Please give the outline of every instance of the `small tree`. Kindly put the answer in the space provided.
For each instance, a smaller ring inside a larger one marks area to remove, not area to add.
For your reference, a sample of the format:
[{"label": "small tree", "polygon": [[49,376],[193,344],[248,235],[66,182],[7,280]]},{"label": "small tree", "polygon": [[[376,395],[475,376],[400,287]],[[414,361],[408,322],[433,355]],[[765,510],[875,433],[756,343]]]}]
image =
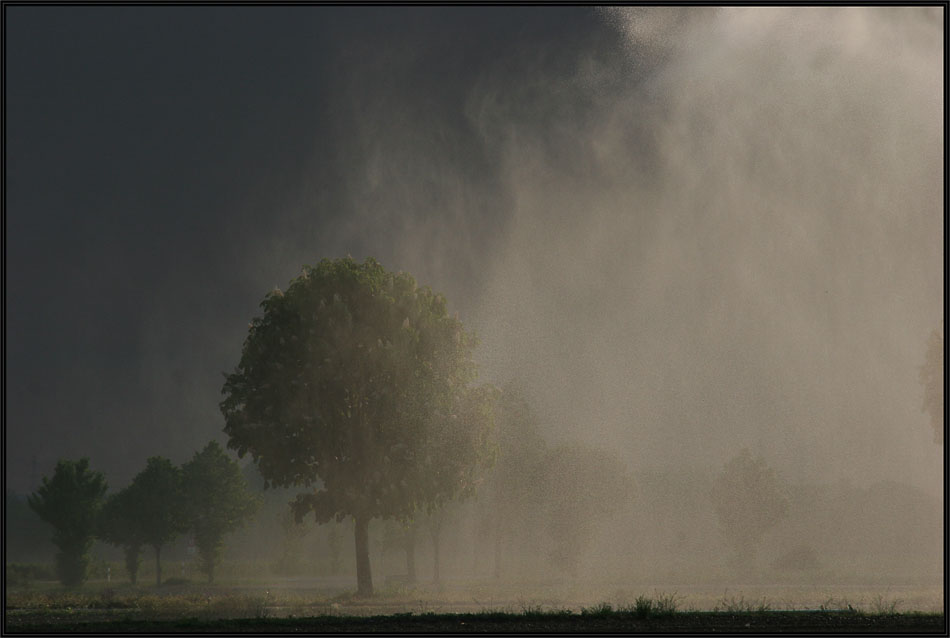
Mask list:
[{"label": "small tree", "polygon": [[113,545],[123,547],[125,559],[125,566],[133,585],[137,583],[137,574],[140,563],[141,548],[145,541],[146,533],[138,516],[140,505],[139,497],[134,493],[133,488],[130,486],[108,497],[100,513],[97,536],[103,540]]},{"label": "small tree", "polygon": [[51,480],[44,476],[37,492],[28,496],[29,506],[45,521],[54,527],[52,540],[58,549],[56,556],[56,570],[61,583],[67,586],[81,585],[86,580],[89,561],[88,553],[93,544],[98,513],[107,488],[106,482],[102,473],[89,470],[88,458],[82,458],[77,462],[62,460],[58,462]]},{"label": "small tree", "polygon": [[460,320],[447,315],[445,298],[418,286],[409,274],[388,272],[372,258],[361,264],[347,258],[321,261],[317,267],[306,266],[302,275],[291,282],[286,292],[274,291],[262,301],[263,317],[253,319],[237,370],[226,378],[222,407],[230,446],[241,456],[250,452],[269,485],[309,487],[292,505],[298,519],[312,512],[318,523],[354,517],[358,594],[372,595],[368,525],[372,518],[411,519],[418,510],[435,508],[460,494],[470,493],[478,476],[477,466],[488,456],[492,390],[468,386],[477,375],[470,355],[476,339],[464,331]]},{"label": "small tree", "polygon": [[919,378],[924,390],[922,410],[929,413],[934,431],[934,441],[939,444],[943,444],[944,436],[944,403],[943,334],[936,328],[931,334],[928,340],[925,362],[919,369]]},{"label": "small tree", "polygon": [[217,442],[211,440],[204,449],[194,455],[193,459],[182,466],[183,510],[183,522],[193,534],[201,561],[201,569],[208,577],[208,582],[212,584],[214,577],[214,568],[220,557],[224,535],[237,529],[253,516],[260,503],[248,490],[247,483],[237,463],[229,458]]},{"label": "small tree", "polygon": [[549,562],[573,577],[578,575],[584,553],[588,550],[591,539],[606,521],[619,513],[632,497],[634,483],[619,459],[606,452],[577,443],[565,443],[552,448],[545,454],[536,474],[537,494],[546,512],[545,523]]},{"label": "small tree", "polygon": [[496,461],[489,476],[487,490],[491,504],[488,510],[494,545],[494,577],[500,579],[504,544],[520,529],[524,531],[526,522],[535,513],[540,503],[534,481],[538,467],[544,457],[546,445],[539,431],[539,421],[520,386],[514,382],[509,382],[502,388],[495,412],[495,439],[497,446]]},{"label": "small tree", "polygon": [[721,530],[727,542],[734,552],[733,563],[736,568],[744,570],[754,566],[757,549],[765,533],[775,526],[787,514],[788,502],[784,486],[773,469],[760,457],[755,459],[748,449],[742,449],[738,455],[725,464],[724,468],[712,487],[711,496],[720,524]]},{"label": "small tree", "polygon": [[142,529],[144,543],[153,547],[155,551],[156,571],[156,584],[161,585],[161,564],[160,557],[162,547],[186,529],[182,511],[181,470],[168,459],[160,457],[149,457],[146,468],[134,478],[131,487],[136,496],[135,517]]}]

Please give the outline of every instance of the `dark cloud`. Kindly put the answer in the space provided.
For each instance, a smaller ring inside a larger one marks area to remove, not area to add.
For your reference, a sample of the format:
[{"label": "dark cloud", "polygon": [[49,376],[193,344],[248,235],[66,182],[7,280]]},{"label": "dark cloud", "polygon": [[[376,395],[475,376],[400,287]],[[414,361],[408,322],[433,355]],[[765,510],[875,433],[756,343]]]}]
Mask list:
[{"label": "dark cloud", "polygon": [[62,456],[88,455],[119,482],[127,479],[151,453],[182,457],[221,430],[217,404],[222,372],[235,365],[247,323],[265,291],[290,279],[301,265],[328,256],[374,254],[392,267],[414,270],[396,245],[436,222],[448,199],[433,182],[428,207],[391,194],[400,166],[384,166],[377,201],[389,211],[365,218],[363,169],[368,151],[419,148],[418,134],[442,151],[430,161],[445,170],[428,178],[460,180],[481,200],[469,216],[457,216],[434,241],[463,236],[461,245],[428,247],[441,254],[463,249],[438,284],[463,294],[483,276],[479,262],[505,223],[495,168],[463,113],[470,88],[487,74],[512,78],[524,71],[523,56],[537,57],[548,67],[569,66],[577,48],[605,30],[588,10],[259,7],[6,7],[7,227],[7,476],[13,489],[30,489],[29,462],[35,454],[42,472]]},{"label": "dark cloud", "polygon": [[926,12],[848,8],[701,8],[603,10],[580,7],[16,7],[6,11],[6,468],[11,488],[30,490],[32,456],[42,474],[60,457],[87,455],[119,486],[156,453],[181,461],[220,431],[220,374],[236,364],[248,323],[264,294],[322,256],[372,256],[439,289],[483,337],[479,357],[488,380],[519,376],[540,406],[548,436],[582,438],[621,451],[632,465],[716,465],[749,443],[788,475],[824,479],[891,476],[927,487],[939,472],[915,377],[929,332],[940,319],[942,162],[939,17]]}]

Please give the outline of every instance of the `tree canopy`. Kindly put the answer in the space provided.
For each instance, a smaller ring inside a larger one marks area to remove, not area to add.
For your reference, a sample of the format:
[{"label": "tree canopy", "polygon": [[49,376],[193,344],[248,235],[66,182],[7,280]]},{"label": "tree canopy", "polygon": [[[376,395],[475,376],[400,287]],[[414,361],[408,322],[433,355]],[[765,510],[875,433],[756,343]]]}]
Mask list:
[{"label": "tree canopy", "polygon": [[201,561],[201,569],[208,576],[209,582],[213,582],[215,566],[219,559],[225,534],[235,530],[255,514],[259,501],[248,490],[247,483],[238,464],[227,455],[217,442],[211,441],[188,462],[182,466],[183,509],[182,515],[184,523],[193,534]]},{"label": "tree canopy", "polygon": [[471,357],[476,341],[457,317],[448,316],[446,298],[426,287],[419,287],[409,273],[390,273],[371,257],[361,264],[348,257],[307,266],[285,291],[275,290],[262,300],[263,315],[252,320],[237,369],[225,379],[222,406],[230,446],[241,456],[250,453],[270,486],[306,486],[293,505],[298,519],[311,512],[319,523],[352,515],[356,521],[358,582],[360,593],[371,593],[366,528],[370,518],[410,519],[417,510],[434,510],[447,500],[472,491],[478,479],[477,466],[488,457],[493,388],[473,386],[477,371]]},{"label": "tree canopy", "polygon": [[78,461],[60,460],[57,464],[51,480],[44,476],[38,491],[28,497],[29,506],[45,521],[54,527],[53,542],[57,546],[56,565],[57,573],[63,585],[79,585],[87,579],[88,553],[94,540],[98,514],[108,486],[102,473],[90,470],[87,457]]},{"label": "tree canopy", "polygon": [[139,497],[130,485],[107,498],[100,513],[97,536],[108,543],[124,548],[126,569],[132,583],[136,583],[142,545],[145,544],[146,534],[139,512],[141,505]]},{"label": "tree canopy", "polygon": [[135,495],[135,505],[134,515],[142,531],[142,541],[154,548],[156,561],[156,583],[161,584],[161,563],[160,558],[161,548],[186,529],[182,512],[182,493],[181,470],[168,459],[156,456],[148,458],[146,468],[133,478],[131,490]]}]

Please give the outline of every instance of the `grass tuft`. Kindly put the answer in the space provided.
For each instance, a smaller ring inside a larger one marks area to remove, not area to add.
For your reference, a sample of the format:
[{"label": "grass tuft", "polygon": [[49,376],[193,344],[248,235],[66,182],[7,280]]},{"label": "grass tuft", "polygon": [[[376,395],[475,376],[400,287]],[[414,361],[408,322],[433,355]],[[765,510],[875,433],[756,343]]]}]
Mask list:
[{"label": "grass tuft", "polygon": [[872,613],[879,615],[895,615],[901,613],[897,610],[903,603],[903,599],[889,599],[881,594],[877,594],[871,599],[870,606]]},{"label": "grass tuft", "polygon": [[603,602],[595,606],[581,609],[581,616],[608,616],[613,614],[614,610],[611,604],[607,602]]},{"label": "grass tuft", "polygon": [[724,594],[714,606],[713,611],[717,612],[738,613],[762,613],[772,611],[772,605],[768,598],[764,596],[760,599],[752,599],[746,600],[742,594],[738,598]]}]

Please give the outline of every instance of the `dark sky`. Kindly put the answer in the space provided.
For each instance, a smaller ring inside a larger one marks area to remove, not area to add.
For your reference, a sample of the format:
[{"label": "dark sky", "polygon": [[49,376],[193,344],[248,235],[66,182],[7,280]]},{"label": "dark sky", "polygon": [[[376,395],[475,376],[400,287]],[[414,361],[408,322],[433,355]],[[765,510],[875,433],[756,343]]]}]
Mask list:
[{"label": "dark sky", "polygon": [[469,88],[483,76],[517,75],[520,55],[543,56],[545,67],[569,66],[574,48],[617,35],[587,9],[352,8],[170,7],[5,7],[6,120],[7,478],[12,489],[30,488],[33,456],[42,475],[62,456],[88,455],[116,481],[125,481],[152,453],[182,457],[221,432],[222,421],[216,407],[223,372],[235,366],[246,326],[264,293],[295,276],[301,265],[325,257],[374,255],[396,270],[391,242],[400,218],[367,220],[354,230],[346,227],[355,217],[347,182],[373,138],[370,125],[390,135],[424,129],[426,135],[452,138],[439,162],[465,168],[465,179],[486,201],[462,224],[467,246],[437,284],[464,293],[481,285],[475,247],[491,243],[505,220],[504,206],[490,206],[496,172],[461,113]]},{"label": "dark sky", "polygon": [[370,256],[439,290],[482,337],[478,358],[487,381],[521,377],[538,403],[550,436],[586,439],[622,453],[630,466],[693,463],[717,466],[746,444],[766,455],[785,475],[801,480],[901,480],[932,489],[942,467],[921,407],[916,374],[930,330],[942,324],[942,15],[931,10],[638,8],[612,13],[581,7],[73,7],[5,5],[6,480],[9,489],[28,492],[63,457],[86,457],[120,488],[156,453],[182,463],[211,438],[224,441],[218,404],[224,373],[236,366],[248,323],[264,295],[322,257]]}]

